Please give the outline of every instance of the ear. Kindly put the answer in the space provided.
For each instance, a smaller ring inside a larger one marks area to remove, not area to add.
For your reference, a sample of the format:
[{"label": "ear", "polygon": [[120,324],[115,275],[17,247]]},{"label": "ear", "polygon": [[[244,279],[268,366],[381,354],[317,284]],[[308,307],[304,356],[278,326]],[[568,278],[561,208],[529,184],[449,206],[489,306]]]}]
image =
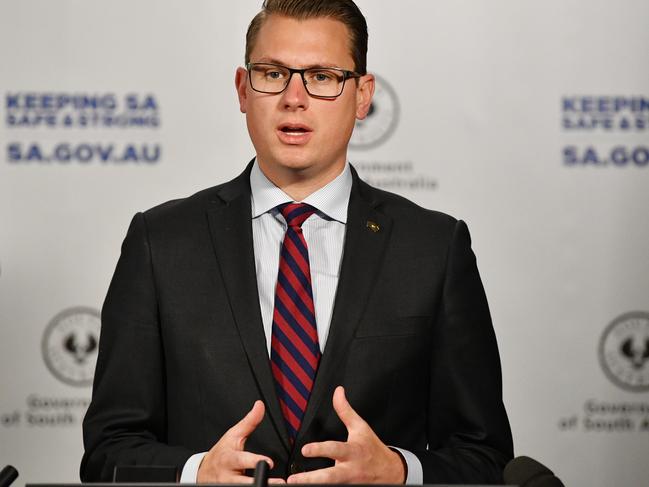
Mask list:
[{"label": "ear", "polygon": [[241,113],[246,113],[247,91],[247,80],[248,72],[244,68],[240,67],[236,69],[235,80],[235,85],[239,102],[240,108]]},{"label": "ear", "polygon": [[370,109],[375,87],[375,77],[371,74],[367,74],[358,79],[358,83],[356,95],[357,97],[356,118],[360,120],[365,119]]}]

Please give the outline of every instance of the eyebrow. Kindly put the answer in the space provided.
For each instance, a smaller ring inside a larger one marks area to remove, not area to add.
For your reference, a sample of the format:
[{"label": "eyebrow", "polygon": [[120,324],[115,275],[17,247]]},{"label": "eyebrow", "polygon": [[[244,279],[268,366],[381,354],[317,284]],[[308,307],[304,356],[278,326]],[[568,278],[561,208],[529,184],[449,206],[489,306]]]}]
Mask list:
[{"label": "eyebrow", "polygon": [[[303,69],[324,68],[328,68],[345,69],[338,66],[334,64],[328,64],[317,64],[309,65],[299,68],[294,69]],[[284,62],[274,58],[263,57],[255,63],[262,63],[275,64],[283,66],[288,67]]]}]

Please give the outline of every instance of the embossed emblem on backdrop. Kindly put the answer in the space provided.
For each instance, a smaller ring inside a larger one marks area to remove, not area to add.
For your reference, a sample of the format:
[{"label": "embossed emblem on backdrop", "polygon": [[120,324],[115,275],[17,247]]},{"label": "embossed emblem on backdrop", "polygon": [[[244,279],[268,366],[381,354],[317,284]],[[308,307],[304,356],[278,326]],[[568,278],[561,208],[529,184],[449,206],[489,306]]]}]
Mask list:
[{"label": "embossed emblem on backdrop", "polygon": [[[620,315],[605,326],[600,338],[597,351],[601,368],[597,373],[605,375],[616,387],[628,392],[649,392],[649,312],[634,311]],[[644,395],[630,396],[621,392],[608,394],[598,397],[598,393],[584,391],[582,411],[564,415],[560,417],[557,424],[561,432],[574,432],[579,431],[591,434],[640,434],[644,435],[649,434],[649,403]]]},{"label": "embossed emblem on backdrop", "polygon": [[91,386],[97,358],[100,329],[100,314],[97,310],[86,307],[73,307],[65,310],[56,315],[50,322],[45,330],[42,341],[42,351],[44,360],[47,367],[54,376],[65,384],[81,387]]},{"label": "embossed emblem on backdrop", "polygon": [[599,345],[599,360],[605,374],[612,382],[623,389],[635,392],[644,392],[649,391],[649,312],[631,312],[619,316],[609,324],[602,335]]}]

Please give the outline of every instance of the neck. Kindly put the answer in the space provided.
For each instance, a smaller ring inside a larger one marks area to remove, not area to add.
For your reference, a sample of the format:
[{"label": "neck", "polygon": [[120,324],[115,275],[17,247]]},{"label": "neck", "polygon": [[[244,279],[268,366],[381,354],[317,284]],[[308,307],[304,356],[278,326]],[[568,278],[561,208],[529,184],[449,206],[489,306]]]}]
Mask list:
[{"label": "neck", "polygon": [[298,169],[281,167],[276,167],[270,168],[258,159],[259,168],[270,181],[283,191],[295,201],[300,202],[313,193],[325,186],[336,178],[343,172],[345,165],[345,160],[326,169],[328,170],[315,173],[313,168]]}]

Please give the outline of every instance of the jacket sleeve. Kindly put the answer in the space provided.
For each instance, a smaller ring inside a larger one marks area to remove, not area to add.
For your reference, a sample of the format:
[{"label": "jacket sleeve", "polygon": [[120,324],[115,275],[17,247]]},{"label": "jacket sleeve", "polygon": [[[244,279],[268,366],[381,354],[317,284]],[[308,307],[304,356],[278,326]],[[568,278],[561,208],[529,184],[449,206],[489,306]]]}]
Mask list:
[{"label": "jacket sleeve", "polygon": [[122,247],[122,251],[103,306],[99,351],[93,387],[92,400],[83,422],[83,436],[85,452],[81,463],[80,476],[83,482],[111,481],[115,465],[158,465],[175,466],[180,470],[193,452],[179,445],[167,445],[167,427],[165,363],[158,312],[154,273],[144,214],[139,213],[133,218]]},{"label": "jacket sleeve", "polygon": [[502,483],[502,470],[513,455],[511,431],[502,400],[502,384],[499,354],[486,298],[471,247],[469,232],[464,222],[458,221],[455,227],[448,251],[442,298],[432,342],[427,430],[428,450],[414,452],[422,462],[425,483]]}]

